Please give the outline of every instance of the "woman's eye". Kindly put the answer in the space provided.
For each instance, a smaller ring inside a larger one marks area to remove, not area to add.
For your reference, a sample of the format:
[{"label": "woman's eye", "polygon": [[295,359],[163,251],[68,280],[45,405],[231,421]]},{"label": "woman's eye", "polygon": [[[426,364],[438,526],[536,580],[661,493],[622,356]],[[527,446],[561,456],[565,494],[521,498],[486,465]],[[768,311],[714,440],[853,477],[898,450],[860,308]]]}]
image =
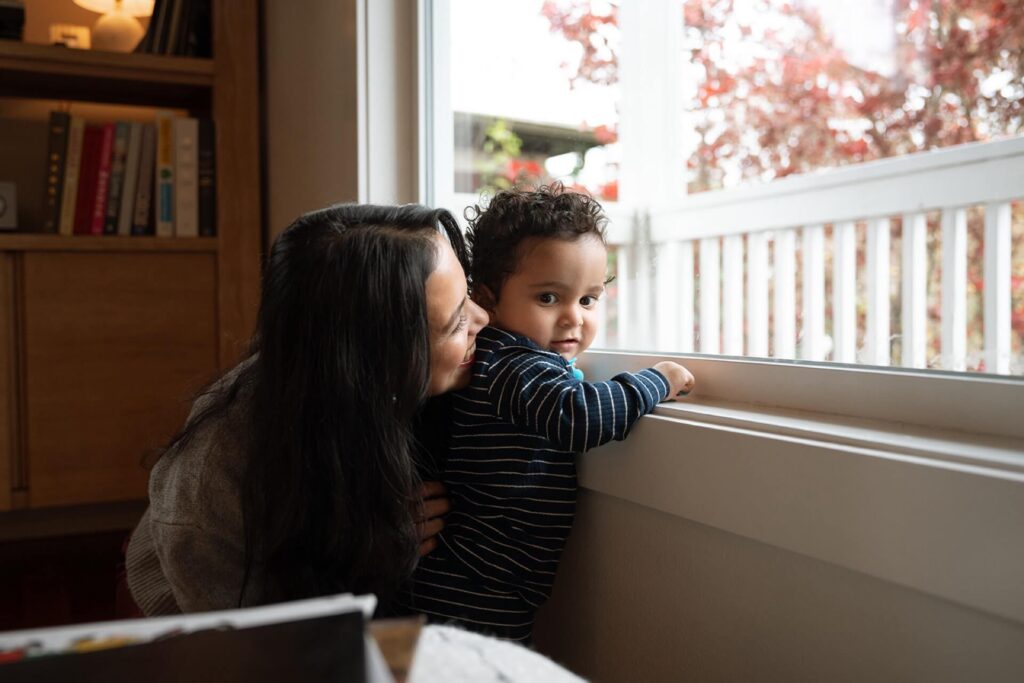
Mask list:
[{"label": "woman's eye", "polygon": [[458,322],[453,331],[453,334],[460,332],[467,326],[468,321],[468,317],[466,314],[462,314],[459,319]]},{"label": "woman's eye", "polygon": [[538,296],[538,301],[543,304],[547,305],[552,304],[556,302],[556,298],[554,294],[550,293],[543,293]]},{"label": "woman's eye", "polygon": [[580,304],[583,306],[588,308],[596,304],[598,300],[598,297],[588,295],[580,298]]}]

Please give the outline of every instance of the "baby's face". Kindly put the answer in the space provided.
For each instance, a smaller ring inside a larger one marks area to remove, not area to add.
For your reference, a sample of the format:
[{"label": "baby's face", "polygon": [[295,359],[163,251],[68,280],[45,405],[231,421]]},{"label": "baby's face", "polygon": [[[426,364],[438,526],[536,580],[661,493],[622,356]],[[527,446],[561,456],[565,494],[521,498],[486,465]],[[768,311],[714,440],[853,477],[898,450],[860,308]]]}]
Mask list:
[{"label": "baby's face", "polygon": [[572,241],[555,238],[530,238],[520,245],[518,269],[507,278],[491,313],[491,323],[503,329],[528,337],[543,348],[557,353],[567,360],[574,358],[591,345],[597,330],[597,303],[605,288],[607,254],[605,247],[597,237],[586,235]]}]

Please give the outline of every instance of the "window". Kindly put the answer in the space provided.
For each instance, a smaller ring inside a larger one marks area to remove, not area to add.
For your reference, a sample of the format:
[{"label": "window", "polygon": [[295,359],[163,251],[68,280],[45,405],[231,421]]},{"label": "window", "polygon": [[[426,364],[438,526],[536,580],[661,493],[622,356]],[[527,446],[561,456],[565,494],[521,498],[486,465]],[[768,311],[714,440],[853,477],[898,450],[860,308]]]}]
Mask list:
[{"label": "window", "polygon": [[728,355],[1024,375],[1024,212],[1022,112],[1024,101],[1024,10],[1008,3],[871,0],[861,2],[758,0],[653,0],[644,4],[574,0],[443,0],[431,4],[444,36],[434,34],[432,75],[435,145],[433,197],[459,215],[483,193],[514,184],[558,180],[599,197],[611,217],[612,267],[618,277],[607,299],[604,348]]},{"label": "window", "polygon": [[[615,286],[605,308],[605,336],[583,360],[591,377],[647,367],[667,354],[684,353],[699,385],[688,401],[660,405],[625,442],[607,445],[580,458],[581,487],[819,559],[1020,622],[1024,619],[1019,544],[1000,542],[1019,533],[1024,463],[1022,332],[1024,309],[1022,80],[1024,16],[1008,3],[910,0],[647,0],[635,2],[420,0],[424,48],[423,199],[456,213],[507,182],[561,180],[600,197],[609,216]],[[871,103],[884,117],[860,115]],[[940,32],[948,40],[938,51],[932,41]]]}]

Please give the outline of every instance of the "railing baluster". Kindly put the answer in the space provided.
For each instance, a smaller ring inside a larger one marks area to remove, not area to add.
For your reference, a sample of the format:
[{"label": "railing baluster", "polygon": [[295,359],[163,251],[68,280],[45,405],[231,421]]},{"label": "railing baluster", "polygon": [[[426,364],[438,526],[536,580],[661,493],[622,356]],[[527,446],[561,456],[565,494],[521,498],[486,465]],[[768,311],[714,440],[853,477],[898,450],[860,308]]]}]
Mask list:
[{"label": "railing baluster", "polygon": [[796,341],[795,274],[796,270],[795,261],[796,231],[791,229],[776,232],[774,239],[774,261],[773,265],[774,287],[774,356],[780,358],[796,358]]},{"label": "railing baluster", "polygon": [[927,216],[921,212],[903,216],[902,243],[902,366],[907,367],[922,368],[926,366],[926,325],[927,252],[926,248],[927,226]]},{"label": "railing baluster", "polygon": [[856,361],[856,225],[852,222],[843,222],[834,226],[833,302],[833,332],[834,342],[833,361],[851,363]]},{"label": "railing baluster", "polygon": [[720,250],[718,238],[707,238],[700,241],[700,258],[699,269],[700,289],[699,348],[702,353],[721,353],[720,342]]},{"label": "railing baluster", "polygon": [[984,260],[984,331],[985,371],[991,373],[1009,374],[1011,339],[1011,273],[1010,269],[1011,243],[1011,203],[1006,202],[986,205],[985,211]]},{"label": "railing baluster", "polygon": [[680,335],[680,317],[681,299],[686,293],[679,291],[678,283],[680,275],[680,255],[682,244],[678,242],[670,242],[656,246],[654,250],[657,254],[654,266],[656,281],[656,313],[655,320],[656,334],[655,341],[657,351],[678,351]]},{"label": "railing baluster", "polygon": [[724,311],[723,322],[723,353],[727,355],[743,355],[743,235],[730,235],[723,238],[723,307]]},{"label": "railing baluster", "polygon": [[[591,347],[595,349],[606,349],[611,348],[609,341],[608,325],[610,316],[610,310],[612,305],[611,300],[607,293],[601,297],[596,307],[597,321],[597,327]],[[609,245],[608,250],[610,255],[616,247]]]},{"label": "railing baluster", "polygon": [[818,225],[803,228],[803,334],[801,350],[801,358],[808,360],[823,360],[825,355],[824,344],[824,226]]},{"label": "railing baluster", "polygon": [[628,245],[623,245],[618,248],[616,275],[617,293],[617,336],[614,343],[615,348],[629,348],[635,335],[632,300],[633,296],[633,284],[631,280],[632,271],[631,264],[634,257],[634,249]]},{"label": "railing baluster", "polygon": [[679,244],[679,276],[678,285],[680,296],[680,339],[677,351],[684,353],[691,353],[694,349],[694,265],[693,242],[689,241]]},{"label": "railing baluster", "polygon": [[650,242],[649,215],[645,212],[640,212],[636,219],[634,256],[635,266],[633,270],[636,275],[633,301],[632,301],[634,332],[632,336],[632,346],[641,349],[649,349],[654,345],[653,304],[652,286],[653,282],[653,256]]},{"label": "railing baluster", "polygon": [[941,330],[941,363],[943,368],[961,371],[966,368],[966,317],[967,249],[966,245],[967,231],[966,211],[962,208],[949,208],[942,212],[942,296]]},{"label": "railing baluster", "polygon": [[768,353],[768,260],[767,233],[759,232],[747,235],[747,356],[767,357]]},{"label": "railing baluster", "polygon": [[866,269],[867,285],[866,362],[874,365],[887,366],[891,363],[890,334],[890,238],[891,222],[887,217],[870,221],[867,230]]}]

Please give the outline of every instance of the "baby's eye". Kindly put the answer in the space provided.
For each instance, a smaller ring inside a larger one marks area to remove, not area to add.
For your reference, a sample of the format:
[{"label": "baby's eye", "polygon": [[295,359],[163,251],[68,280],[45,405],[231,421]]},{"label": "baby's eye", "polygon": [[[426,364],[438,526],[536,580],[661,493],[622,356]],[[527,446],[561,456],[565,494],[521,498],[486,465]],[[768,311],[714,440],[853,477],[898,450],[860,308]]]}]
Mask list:
[{"label": "baby's eye", "polygon": [[546,305],[554,304],[557,300],[557,297],[552,293],[540,293],[537,298],[540,303]]},{"label": "baby's eye", "polygon": [[597,296],[586,295],[580,299],[580,304],[585,307],[589,308],[595,305],[599,300]]}]

